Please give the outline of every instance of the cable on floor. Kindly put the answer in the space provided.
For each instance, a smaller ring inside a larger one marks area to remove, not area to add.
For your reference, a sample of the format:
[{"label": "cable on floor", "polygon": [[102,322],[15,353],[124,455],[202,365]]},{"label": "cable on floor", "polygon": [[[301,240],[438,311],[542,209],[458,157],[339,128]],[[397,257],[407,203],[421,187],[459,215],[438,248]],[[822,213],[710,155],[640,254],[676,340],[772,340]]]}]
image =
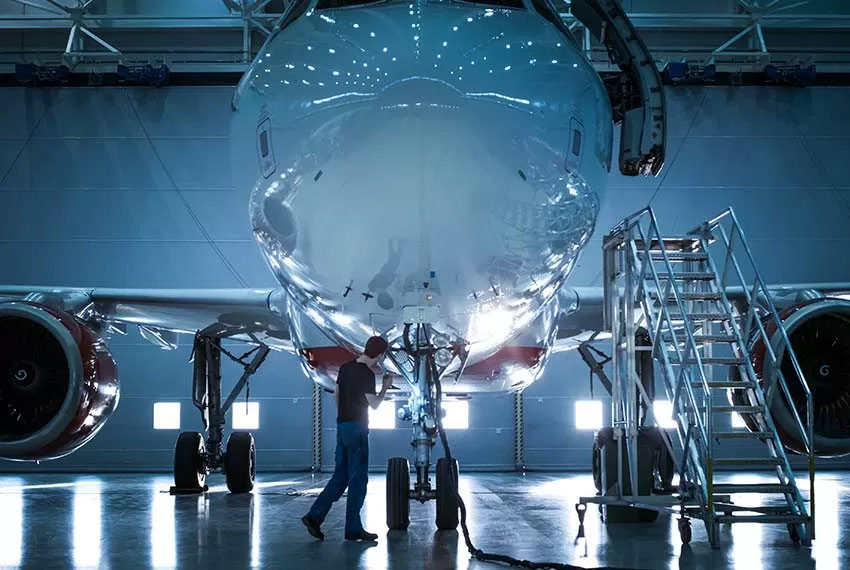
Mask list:
[{"label": "cable on floor", "polygon": [[[563,563],[547,562],[536,562],[514,558],[507,555],[489,553],[475,547],[471,539],[466,520],[467,516],[466,507],[458,489],[458,483],[450,448],[447,437],[442,425],[442,414],[440,408],[435,415],[438,432],[443,448],[448,467],[449,476],[460,511],[460,523],[467,548],[473,558],[480,561],[504,564],[509,566],[534,570],[625,570],[612,567],[600,567],[593,569],[585,569],[581,567]],[[438,374],[433,370],[437,395],[438,408],[439,409],[442,396],[442,389]]]}]

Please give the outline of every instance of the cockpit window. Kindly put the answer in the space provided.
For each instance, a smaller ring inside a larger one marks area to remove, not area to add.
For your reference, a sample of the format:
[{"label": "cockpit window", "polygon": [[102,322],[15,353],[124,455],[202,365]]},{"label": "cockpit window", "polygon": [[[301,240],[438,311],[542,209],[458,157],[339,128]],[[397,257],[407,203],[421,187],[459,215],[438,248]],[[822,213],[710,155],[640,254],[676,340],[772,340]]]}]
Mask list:
[{"label": "cockpit window", "polygon": [[576,41],[571,32],[564,22],[557,10],[549,0],[530,0],[532,7],[545,18],[558,28],[569,41],[578,46]]},{"label": "cockpit window", "polygon": [[385,2],[388,0],[318,0],[315,10],[335,9],[360,6]]}]

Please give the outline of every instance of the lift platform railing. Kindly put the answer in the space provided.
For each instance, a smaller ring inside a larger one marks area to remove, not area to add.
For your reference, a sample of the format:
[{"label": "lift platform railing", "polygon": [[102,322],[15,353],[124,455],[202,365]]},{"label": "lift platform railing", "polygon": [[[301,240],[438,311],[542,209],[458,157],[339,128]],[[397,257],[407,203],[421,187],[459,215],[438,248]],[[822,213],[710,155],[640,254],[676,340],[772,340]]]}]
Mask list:
[{"label": "lift platform railing", "polygon": [[[719,277],[717,284],[723,305],[728,311],[733,310],[725,290],[734,287],[742,288],[747,310],[739,324],[732,320],[731,327],[741,347],[748,347],[757,342],[763,343],[765,356],[763,367],[766,378],[758,378],[751,360],[747,358],[747,371],[754,381],[757,401],[768,409],[779,387],[791,413],[807,454],[810,491],[810,520],[814,521],[815,505],[815,489],[814,408],[813,397],[780,315],[773,303],[771,293],[758,270],[743,230],[731,207],[716,217],[696,227],[688,233],[700,237],[707,252],[710,264]],[[806,400],[806,421],[801,420],[782,369],[782,358],[788,358],[792,365],[794,381],[798,383]],[[806,515],[806,505],[795,483],[793,502],[789,496],[789,505],[801,514]],[[710,250],[719,250],[723,258],[723,269],[719,274]],[[792,484],[794,478],[792,469],[785,453],[780,451],[786,474]],[[780,441],[771,414],[765,413],[764,419],[768,429],[776,435],[776,442]],[[809,538],[814,539],[814,524],[808,524]],[[758,380],[765,380],[770,383],[765,387]]]},{"label": "lift platform railing", "polygon": [[[665,382],[675,415],[688,420],[677,422],[679,441],[685,453],[677,471],[686,475],[687,482],[680,482],[680,486],[689,493],[696,491],[696,499],[704,509],[711,510],[710,475],[702,468],[711,452],[710,391],[691,322],[675,320],[669,303],[661,302],[657,308],[650,298],[653,290],[661,300],[671,299],[680,316],[687,313],[681,290],[674,278],[663,279],[652,260],[652,253],[660,253],[664,274],[671,276],[675,273],[667,253],[664,239],[659,230],[652,208],[645,208],[624,220],[607,235],[603,244],[606,281],[605,286],[606,324],[616,336],[620,330],[626,343],[633,339],[638,325],[632,300],[640,300],[643,310],[643,318],[653,340],[655,357],[663,367],[665,380],[676,379],[673,383]],[[625,276],[626,292],[620,300],[619,276]],[[621,302],[625,304],[623,322],[618,322],[619,306]],[[672,354],[681,365],[678,372],[673,370]],[[629,362],[625,374],[634,374],[634,362]],[[645,394],[640,391],[647,406],[652,406]],[[694,389],[693,383],[698,383],[698,391]],[[689,359],[693,359],[693,364],[688,365]],[[683,337],[684,343],[678,341]]]}]

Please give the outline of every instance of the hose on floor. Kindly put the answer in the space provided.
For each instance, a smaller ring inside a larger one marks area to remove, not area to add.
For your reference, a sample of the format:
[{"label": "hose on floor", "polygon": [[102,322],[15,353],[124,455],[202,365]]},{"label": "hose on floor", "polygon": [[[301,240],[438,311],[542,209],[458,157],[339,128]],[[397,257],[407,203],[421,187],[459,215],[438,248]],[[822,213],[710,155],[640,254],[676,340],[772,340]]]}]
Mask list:
[{"label": "hose on floor", "polygon": [[[439,408],[436,414],[436,424],[448,466],[449,475],[460,512],[460,523],[464,539],[470,555],[476,560],[504,564],[509,566],[534,570],[586,570],[582,567],[563,563],[547,562],[537,562],[517,559],[507,555],[488,553],[475,547],[471,539],[466,521],[467,517],[466,506],[459,492],[457,474],[453,466],[454,465],[450,447],[445,431],[442,425],[442,412]],[[438,408],[442,399],[442,386],[435,368],[432,372],[435,383],[437,395]],[[592,570],[619,570],[612,567],[600,567]]]}]

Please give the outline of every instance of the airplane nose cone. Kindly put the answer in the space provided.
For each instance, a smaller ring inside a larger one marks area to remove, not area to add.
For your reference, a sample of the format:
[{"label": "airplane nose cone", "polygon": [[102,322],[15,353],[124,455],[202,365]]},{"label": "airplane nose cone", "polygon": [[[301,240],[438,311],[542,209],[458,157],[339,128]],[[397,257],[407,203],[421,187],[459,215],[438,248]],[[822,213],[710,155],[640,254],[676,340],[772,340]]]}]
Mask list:
[{"label": "airplane nose cone", "polygon": [[400,324],[404,305],[437,305],[445,325],[484,347],[495,347],[535,317],[571,271],[579,251],[592,232],[605,179],[605,153],[610,147],[610,109],[603,85],[571,41],[533,10],[488,9],[465,3],[422,2],[390,2],[349,9],[311,10],[273,37],[243,79],[234,98],[234,164],[246,173],[234,185],[251,189],[251,221],[254,234],[278,280],[312,320],[333,322],[333,334],[356,346],[363,334],[391,330]]}]

